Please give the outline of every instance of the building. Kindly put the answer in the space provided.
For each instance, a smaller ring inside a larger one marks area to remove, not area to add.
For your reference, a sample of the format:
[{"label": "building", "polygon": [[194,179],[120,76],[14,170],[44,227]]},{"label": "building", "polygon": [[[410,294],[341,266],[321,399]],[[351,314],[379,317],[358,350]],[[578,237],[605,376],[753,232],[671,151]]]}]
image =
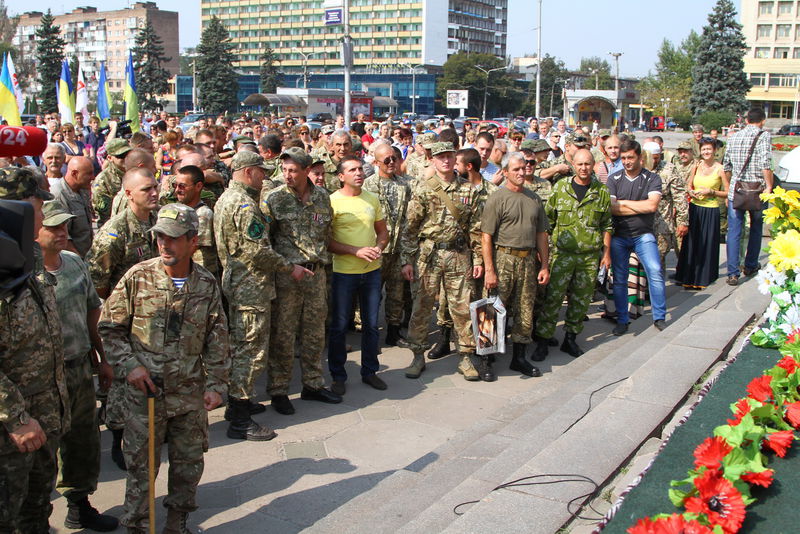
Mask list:
[{"label": "building", "polygon": [[639,110],[640,96],[637,90],[625,88],[621,88],[618,92],[613,90],[604,90],[570,89],[565,91],[564,108],[564,117],[570,126],[574,126],[579,122],[584,126],[591,126],[596,119],[600,128],[612,128],[617,126],[623,118],[628,125],[635,125],[639,123]]},{"label": "building", "polygon": [[[128,8],[111,11],[99,11],[94,7],[80,7],[66,14],[54,16],[54,23],[60,27],[62,38],[66,41],[65,54],[68,58],[77,57],[87,82],[97,78],[101,61],[105,61],[110,91],[122,91],[126,65],[129,50],[135,46],[135,38],[140,28],[150,22],[163,43],[165,55],[171,59],[164,66],[172,75],[179,74],[179,37],[178,12],[161,11],[154,2],[135,2]],[[36,49],[36,29],[41,23],[42,12],[29,12],[21,15],[12,44],[20,49],[23,57],[34,58]],[[31,89],[39,91],[37,80],[31,80]]]},{"label": "building", "polygon": [[539,63],[538,58],[525,56],[526,57],[514,57],[511,62],[510,71],[518,80],[529,82],[535,82]]},{"label": "building", "polygon": [[800,2],[783,0],[741,0],[741,18],[747,49],[744,61],[744,69],[752,85],[746,97],[751,103],[763,106],[767,116],[767,127],[777,127],[790,122],[798,123],[798,100],[800,96],[798,84],[800,77]]}]

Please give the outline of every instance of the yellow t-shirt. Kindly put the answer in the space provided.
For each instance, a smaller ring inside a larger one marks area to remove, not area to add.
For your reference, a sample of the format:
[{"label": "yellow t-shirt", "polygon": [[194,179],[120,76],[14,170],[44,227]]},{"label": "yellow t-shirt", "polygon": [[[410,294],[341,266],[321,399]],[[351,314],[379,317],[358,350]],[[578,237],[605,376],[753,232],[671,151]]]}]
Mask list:
[{"label": "yellow t-shirt", "polygon": [[[713,190],[722,190],[722,180],[720,172],[721,166],[708,175],[702,175],[698,172],[694,175],[693,186],[696,191],[704,188],[709,188]],[[717,208],[720,204],[720,198],[713,196],[709,196],[702,199],[692,199],[691,202],[697,206],[704,207]]]},{"label": "yellow t-shirt", "polygon": [[[363,190],[360,195],[352,197],[343,195],[340,189],[330,195],[330,199],[333,210],[332,238],[339,243],[359,247],[370,247],[376,245],[377,238],[374,228],[374,223],[385,219],[381,208],[379,198],[371,192]],[[381,267],[381,259],[369,262],[354,255],[346,254],[333,254],[333,271],[337,273],[350,274],[365,274]]]}]

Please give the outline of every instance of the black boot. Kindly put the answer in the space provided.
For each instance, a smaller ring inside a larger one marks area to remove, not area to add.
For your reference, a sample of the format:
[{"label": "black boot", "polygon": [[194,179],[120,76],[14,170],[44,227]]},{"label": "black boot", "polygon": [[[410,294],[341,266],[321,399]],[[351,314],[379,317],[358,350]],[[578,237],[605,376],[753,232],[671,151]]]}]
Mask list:
[{"label": "black boot", "polygon": [[531,357],[532,361],[544,361],[548,355],[549,349],[549,343],[547,339],[543,338],[537,338],[536,347]]},{"label": "black boot", "polygon": [[477,367],[477,370],[482,381],[491,382],[496,381],[497,377],[493,371],[492,366],[491,355],[479,355],[480,360]]},{"label": "black boot", "polygon": [[227,436],[232,439],[243,439],[251,441],[265,441],[270,440],[276,437],[276,433],[268,427],[262,426],[252,420],[249,413],[248,404],[248,399],[241,400],[229,397],[229,403],[231,410],[232,419],[227,431]]},{"label": "black boot", "polygon": [[112,435],[112,440],[111,457],[114,463],[122,470],[126,471],[127,469],[122,449],[122,444],[124,429],[111,429]]},{"label": "black boot", "polygon": [[448,355],[452,352],[450,348],[450,344],[451,328],[442,326],[440,331],[441,333],[441,337],[430,351],[428,354],[428,358],[433,360],[441,358]]},{"label": "black boot", "polygon": [[100,532],[109,532],[115,530],[118,525],[118,520],[112,516],[101,514],[94,508],[90,504],[87,497],[74,502],[68,500],[68,512],[64,523],[65,527],[72,529],[80,529],[82,528]]},{"label": "black boot", "polygon": [[536,367],[530,364],[525,358],[525,353],[526,345],[521,343],[513,343],[513,356],[509,368],[522,374],[533,377],[538,377],[542,376],[541,371]]},{"label": "black boot", "polygon": [[[248,409],[250,416],[266,412],[266,407],[262,404],[254,402],[248,399]],[[232,414],[230,402],[226,407],[224,418],[227,422],[232,420]]]},{"label": "black boot", "polygon": [[574,333],[566,332],[563,343],[561,345],[560,350],[567,353],[573,357],[576,358],[582,355],[585,352],[576,344],[576,334]]},{"label": "black boot", "polygon": [[390,346],[397,346],[400,339],[400,326],[396,325],[388,324],[387,327],[387,332],[385,340],[385,345]]}]

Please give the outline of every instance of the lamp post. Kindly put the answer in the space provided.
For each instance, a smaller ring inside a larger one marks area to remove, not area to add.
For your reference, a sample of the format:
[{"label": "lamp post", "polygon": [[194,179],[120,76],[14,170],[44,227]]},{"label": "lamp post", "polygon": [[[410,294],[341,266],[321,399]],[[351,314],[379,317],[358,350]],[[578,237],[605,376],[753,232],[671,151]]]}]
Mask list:
[{"label": "lamp post", "polygon": [[596,92],[599,88],[599,69],[595,68],[591,69],[589,69],[590,74],[593,74],[595,77],[595,90]]},{"label": "lamp post", "polygon": [[311,56],[316,55],[322,52],[315,52],[305,53],[295,47],[294,51],[301,55],[303,58],[303,74],[304,88],[308,89],[307,88],[308,82],[308,60]]},{"label": "lamp post", "polygon": [[482,120],[486,120],[486,111],[488,90],[489,74],[495,71],[505,70],[505,67],[500,67],[489,69],[485,69],[481,66],[475,64],[475,68],[481,71],[486,75],[486,79],[484,95],[483,103]]},{"label": "lamp post", "polygon": [[537,62],[536,85],[536,98],[535,109],[536,117],[540,118],[541,82],[541,70],[542,48],[542,0],[539,0],[538,5],[538,18],[537,39],[538,43],[537,50]]},{"label": "lamp post", "polygon": [[424,66],[424,64],[415,65],[409,66],[411,70],[412,76],[412,92],[411,96],[412,104],[412,114],[415,114],[416,110],[416,106],[415,105],[417,97],[416,92],[416,69]]},{"label": "lamp post", "polygon": [[667,127],[667,119],[669,103],[671,102],[671,98],[661,98],[660,100],[662,103],[664,107],[664,130],[666,133]]},{"label": "lamp post", "polygon": [[608,54],[614,57],[616,67],[615,88],[615,92],[619,93],[619,57],[624,54],[621,52],[609,52]]}]

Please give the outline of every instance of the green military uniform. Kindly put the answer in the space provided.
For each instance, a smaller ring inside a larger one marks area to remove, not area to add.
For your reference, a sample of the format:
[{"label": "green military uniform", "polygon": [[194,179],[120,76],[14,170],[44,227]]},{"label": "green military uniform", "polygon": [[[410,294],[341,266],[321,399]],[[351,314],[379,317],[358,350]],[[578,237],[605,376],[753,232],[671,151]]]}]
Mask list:
[{"label": "green military uniform", "polygon": [[[196,510],[195,493],[204,468],[203,454],[208,448],[208,423],[204,403],[204,392],[225,393],[230,363],[228,356],[228,333],[219,287],[214,277],[200,265],[192,264],[189,275],[181,289],[177,289],[165,269],[161,258],[155,258],[139,264],[127,272],[105,304],[99,325],[108,359],[115,369],[115,375],[122,380],[135,368],[142,366],[161,382],[155,400],[155,455],[159,459],[162,443],[168,441],[169,475],[169,491],[163,503],[171,512],[186,513]],[[148,526],[148,397],[138,389],[125,382],[126,407],[124,452],[128,468],[124,512],[121,522],[132,532],[144,534]]]},{"label": "green military uniform", "polygon": [[269,236],[275,250],[290,266],[301,265],[314,272],[314,276],[307,276],[298,282],[291,275],[291,271],[277,272],[274,278],[279,300],[272,308],[272,316],[268,370],[269,381],[268,394],[273,397],[287,395],[291,379],[295,353],[294,348],[297,335],[302,347],[300,359],[302,386],[311,390],[319,390],[325,386],[322,365],[322,353],[325,343],[325,318],[328,314],[325,265],[330,264],[330,255],[327,249],[333,216],[329,195],[324,189],[313,185],[309,180],[310,195],[307,202],[303,202],[287,184],[273,190],[262,202],[262,211],[269,222]]},{"label": "green military uniform", "polygon": [[[534,175],[531,181],[526,180],[523,187],[537,194],[541,200],[543,205],[545,205],[552,193],[553,185],[547,180]],[[547,289],[547,285],[537,285],[536,297],[533,309],[535,318],[543,305]],[[541,267],[541,262],[538,254],[535,254],[534,260],[536,267],[535,269],[537,273]],[[551,247],[550,239],[548,234],[548,243]]]},{"label": "green military uniform", "polygon": [[654,228],[661,259],[662,266],[666,265],[664,261],[666,254],[673,249],[677,254],[679,249],[676,233],[677,226],[688,226],[689,222],[688,215],[688,203],[686,199],[686,178],[691,165],[686,166],[669,163],[665,165],[662,161],[654,171],[662,178],[662,192],[655,218]]},{"label": "green military uniform", "polygon": [[591,301],[597,274],[599,253],[603,248],[604,232],[612,232],[611,203],[608,189],[593,176],[591,182],[583,200],[579,201],[572,185],[573,179],[560,181],[554,185],[552,194],[545,207],[550,225],[554,250],[551,259],[550,279],[543,307],[537,318],[536,329],[537,338],[548,339],[553,337],[560,307],[566,293],[568,304],[565,320],[565,332],[573,334],[579,334],[583,328],[583,320]]},{"label": "green military uniform", "polygon": [[534,176],[539,177],[542,170],[561,164],[565,164],[569,166],[569,171],[563,174],[561,173],[557,173],[547,180],[554,184],[564,178],[575,176],[575,170],[571,163],[567,160],[565,155],[563,154],[558,157],[541,163],[537,168]]},{"label": "green military uniform", "polygon": [[193,261],[204,267],[214,276],[219,280],[221,275],[221,270],[214,238],[214,227],[213,223],[214,213],[210,207],[201,201],[199,205],[195,206],[194,208],[199,220],[198,243],[198,247],[192,257]]},{"label": "green military uniform", "polygon": [[423,179],[428,168],[433,164],[424,156],[414,152],[406,160],[406,174],[414,179]]},{"label": "green military uniform", "polygon": [[112,210],[114,199],[122,188],[122,179],[124,175],[124,170],[116,166],[113,162],[109,161],[104,170],[97,175],[92,183],[92,203],[95,213],[98,218],[98,225],[101,226],[107,222],[112,216]]},{"label": "green military uniform", "polygon": [[322,161],[324,168],[324,174],[325,188],[330,194],[342,187],[338,176],[337,167],[338,163],[334,159],[331,153],[325,146],[322,146],[312,151],[311,156],[314,161]]}]

